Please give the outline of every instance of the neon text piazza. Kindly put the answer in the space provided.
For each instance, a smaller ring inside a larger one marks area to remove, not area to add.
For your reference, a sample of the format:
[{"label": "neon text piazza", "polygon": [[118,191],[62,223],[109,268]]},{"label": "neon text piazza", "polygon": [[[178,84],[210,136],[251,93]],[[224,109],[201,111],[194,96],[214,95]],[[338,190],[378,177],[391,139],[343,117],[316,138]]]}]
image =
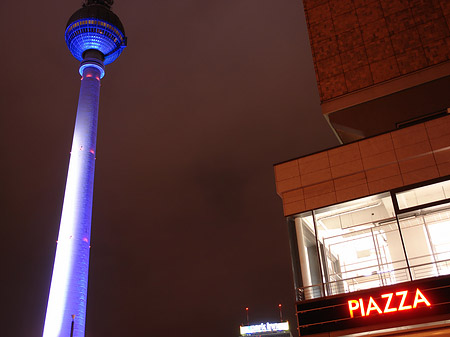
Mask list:
[{"label": "neon text piazza", "polygon": [[348,308],[351,319],[355,317],[355,315],[360,316],[369,316],[372,314],[383,314],[414,309],[425,306],[429,307],[431,304],[421,291],[417,288],[415,295],[409,294],[409,290],[400,291],[391,293],[381,294],[381,301],[379,298],[376,302],[371,295],[368,300],[363,300],[363,298],[348,300]]}]

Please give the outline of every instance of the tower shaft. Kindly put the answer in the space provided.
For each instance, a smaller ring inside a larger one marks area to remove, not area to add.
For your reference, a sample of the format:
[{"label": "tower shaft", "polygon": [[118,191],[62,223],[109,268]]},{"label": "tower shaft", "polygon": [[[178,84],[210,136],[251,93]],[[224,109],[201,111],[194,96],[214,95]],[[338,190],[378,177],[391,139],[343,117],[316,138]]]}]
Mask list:
[{"label": "tower shaft", "polygon": [[92,59],[83,61],[81,66],[82,76],[78,106],[65,193],[56,253],[43,336],[48,337],[71,336],[71,327],[73,319],[73,337],[83,337],[85,333],[85,324],[87,297],[90,241],[95,161],[98,113],[100,86],[100,79],[103,74],[103,65],[101,59]]}]

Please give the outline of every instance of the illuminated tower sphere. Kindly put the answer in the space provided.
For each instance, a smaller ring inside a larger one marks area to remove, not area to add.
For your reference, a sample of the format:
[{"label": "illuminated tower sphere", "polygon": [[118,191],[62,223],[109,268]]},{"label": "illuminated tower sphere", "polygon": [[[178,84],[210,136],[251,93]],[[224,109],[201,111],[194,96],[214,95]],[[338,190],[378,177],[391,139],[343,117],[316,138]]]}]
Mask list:
[{"label": "illuminated tower sphere", "polygon": [[43,333],[44,337],[84,337],[85,329],[90,241],[96,142],[100,80],[105,74],[104,65],[111,63],[119,56],[126,45],[126,39],[124,29],[119,19],[110,9],[113,1],[87,0],[81,9],[75,12],[68,21],[65,33],[65,39],[71,53],[81,62],[79,71],[82,78],[67,180],[50,291]]}]

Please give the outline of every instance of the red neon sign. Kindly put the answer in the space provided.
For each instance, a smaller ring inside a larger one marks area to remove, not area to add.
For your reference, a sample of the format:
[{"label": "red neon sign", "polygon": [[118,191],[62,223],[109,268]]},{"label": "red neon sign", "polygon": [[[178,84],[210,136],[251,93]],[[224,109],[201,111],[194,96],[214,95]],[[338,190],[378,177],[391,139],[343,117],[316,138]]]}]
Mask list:
[{"label": "red neon sign", "polygon": [[405,304],[411,301],[407,301],[408,295],[408,290],[395,292],[395,298],[393,293],[382,294],[381,297],[384,300],[380,308],[381,300],[375,301],[371,295],[368,301],[364,301],[361,297],[357,300],[348,300],[348,307],[351,318],[354,318],[356,313],[360,316],[369,316],[373,312],[377,312],[378,314],[382,314],[413,309],[417,308],[419,304],[423,304],[428,307],[432,305],[428,300],[418,288],[417,289],[412,304]]}]

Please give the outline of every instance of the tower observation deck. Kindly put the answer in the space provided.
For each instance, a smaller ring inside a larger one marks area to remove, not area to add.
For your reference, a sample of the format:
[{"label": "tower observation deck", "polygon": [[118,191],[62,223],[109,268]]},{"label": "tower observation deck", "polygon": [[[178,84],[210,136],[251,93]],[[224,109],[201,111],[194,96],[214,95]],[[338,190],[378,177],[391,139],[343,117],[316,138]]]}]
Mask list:
[{"label": "tower observation deck", "polygon": [[44,337],[83,337],[85,333],[88,275],[93,192],[100,82],[105,73],[105,65],[114,62],[126,46],[127,41],[123,26],[119,19],[111,10],[112,0],[86,0],[82,7],[71,16],[66,26],[65,39],[68,47],[73,56],[81,62],[79,71],[82,76],[77,113],[59,232],[43,334]]}]

